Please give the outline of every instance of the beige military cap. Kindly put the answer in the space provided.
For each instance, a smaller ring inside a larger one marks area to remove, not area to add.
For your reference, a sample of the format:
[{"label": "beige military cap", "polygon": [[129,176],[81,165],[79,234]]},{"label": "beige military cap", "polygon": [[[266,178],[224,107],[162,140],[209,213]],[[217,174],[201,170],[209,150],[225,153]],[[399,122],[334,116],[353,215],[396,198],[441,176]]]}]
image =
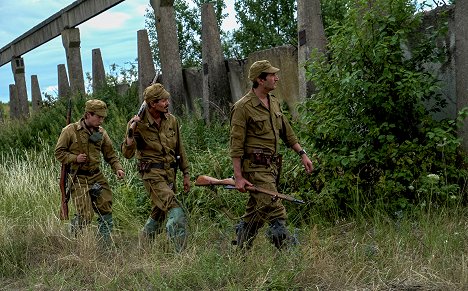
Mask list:
[{"label": "beige military cap", "polygon": [[271,63],[267,60],[259,60],[261,61],[257,61],[252,64],[249,70],[249,74],[248,78],[252,81],[254,81],[259,77],[261,73],[265,72],[266,73],[275,73],[281,70],[271,65]]},{"label": "beige military cap", "polygon": [[85,105],[85,111],[87,112],[91,112],[103,117],[106,117],[107,115],[107,108],[106,103],[102,101],[97,99],[92,99],[94,100],[88,100]]}]

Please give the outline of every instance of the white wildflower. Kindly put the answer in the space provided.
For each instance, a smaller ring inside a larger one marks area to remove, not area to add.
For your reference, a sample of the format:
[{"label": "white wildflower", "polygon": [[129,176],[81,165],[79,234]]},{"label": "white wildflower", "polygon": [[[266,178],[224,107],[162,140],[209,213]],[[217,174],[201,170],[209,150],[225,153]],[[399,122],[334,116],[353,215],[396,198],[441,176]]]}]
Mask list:
[{"label": "white wildflower", "polygon": [[439,175],[435,174],[428,174],[427,176],[428,178],[433,180],[435,181],[439,181],[440,178]]}]

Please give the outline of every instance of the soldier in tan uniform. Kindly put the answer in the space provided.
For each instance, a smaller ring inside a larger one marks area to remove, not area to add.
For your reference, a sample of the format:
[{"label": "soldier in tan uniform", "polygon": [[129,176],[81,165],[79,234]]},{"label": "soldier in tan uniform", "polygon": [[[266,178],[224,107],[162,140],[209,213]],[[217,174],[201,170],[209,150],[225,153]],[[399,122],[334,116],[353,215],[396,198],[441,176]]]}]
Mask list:
[{"label": "soldier in tan uniform", "polygon": [[[279,69],[272,66],[269,61],[264,60],[253,63],[249,71],[249,78],[253,83],[252,88],[246,95],[234,104],[231,112],[230,153],[233,163],[234,175],[236,187],[239,191],[245,192],[245,185],[260,187],[277,192],[277,184],[281,159],[279,152],[279,139],[283,140],[284,144],[297,152],[307,173],[312,173],[313,165],[306,152],[302,149],[294,132],[287,119],[283,114],[278,99],[269,92],[275,89],[279,79],[277,75]],[[237,238],[237,245],[241,248],[250,248],[258,231],[265,223],[269,223],[269,228],[267,234],[271,242],[279,249],[293,240],[286,228],[286,211],[281,200],[272,200],[270,195],[259,193],[251,193],[247,204],[245,213],[236,228]]]},{"label": "soldier in tan uniform", "polygon": [[106,244],[110,243],[110,235],[113,227],[112,210],[112,193],[107,180],[103,174],[99,167],[101,163],[101,153],[106,162],[110,165],[120,180],[125,176],[125,174],[114,149],[110,138],[105,130],[101,125],[107,115],[107,106],[102,100],[88,100],[85,105],[85,112],[83,117],[77,122],[69,125],[63,128],[55,148],[55,156],[62,163],[71,165],[70,179],[68,185],[70,185],[70,194],[76,208],[76,212],[74,216],[71,220],[71,231],[75,236],[78,230],[90,223],[93,217],[95,211],[97,213],[98,229],[101,236]]},{"label": "soldier in tan uniform", "polygon": [[135,155],[139,162],[138,167],[145,187],[151,198],[152,208],[150,215],[142,230],[143,237],[149,241],[153,240],[156,234],[160,232],[164,222],[168,218],[165,225],[168,236],[174,244],[177,253],[186,247],[186,217],[183,210],[175,198],[176,188],[176,172],[179,168],[183,174],[183,181],[184,191],[188,192],[190,188],[189,169],[189,164],[182,141],[178,122],[175,116],[168,112],[170,95],[161,84],[157,83],[146,88],[144,92],[144,99],[146,103],[146,109],[140,118],[137,114],[128,123],[129,129],[135,121],[136,125],[132,135],[128,134],[122,145],[122,153],[128,160]]}]

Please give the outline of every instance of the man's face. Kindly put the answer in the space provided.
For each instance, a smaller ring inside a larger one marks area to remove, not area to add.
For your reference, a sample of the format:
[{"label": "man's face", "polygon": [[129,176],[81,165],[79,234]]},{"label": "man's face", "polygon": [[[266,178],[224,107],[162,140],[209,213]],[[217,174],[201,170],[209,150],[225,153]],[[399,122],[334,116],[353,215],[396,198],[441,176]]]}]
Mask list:
[{"label": "man's face", "polygon": [[265,80],[262,80],[262,84],[264,88],[270,91],[275,89],[276,88],[276,84],[279,80],[279,78],[277,74],[275,73],[271,73],[266,76]]},{"label": "man's face", "polygon": [[105,117],[97,115],[98,114],[91,113],[87,113],[86,124],[90,127],[96,127],[96,128],[102,125],[103,121],[104,121]]},{"label": "man's face", "polygon": [[168,98],[164,98],[166,99],[160,99],[157,101],[153,102],[154,106],[152,107],[157,111],[161,113],[167,113],[169,108],[170,102]]}]

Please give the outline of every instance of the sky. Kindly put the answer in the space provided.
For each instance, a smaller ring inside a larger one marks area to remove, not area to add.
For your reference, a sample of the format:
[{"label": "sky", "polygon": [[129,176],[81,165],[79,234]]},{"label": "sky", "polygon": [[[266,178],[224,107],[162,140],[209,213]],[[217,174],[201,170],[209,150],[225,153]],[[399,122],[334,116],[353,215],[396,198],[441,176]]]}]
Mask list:
[{"label": "sky", "polygon": [[[148,0],[126,0],[97,16],[78,26],[80,30],[81,48],[81,55],[84,74],[91,73],[92,61],[92,50],[97,48],[101,49],[101,54],[106,72],[110,73],[110,65],[115,64],[121,67],[130,68],[129,62],[134,62],[137,57],[137,31],[145,28],[145,9],[152,9]],[[3,14],[0,18],[0,49],[41,22],[74,2],[66,0],[19,0],[11,1],[1,0],[0,5],[0,10]],[[52,40],[23,55],[25,67],[25,76],[29,101],[31,98],[31,75],[37,75],[41,93],[45,92],[57,97],[57,64],[66,64],[65,52],[60,35]],[[10,62],[0,67],[0,102],[9,103],[9,84],[15,84]],[[228,17],[223,21],[223,29],[236,26],[233,6],[234,0],[226,0]]]}]

